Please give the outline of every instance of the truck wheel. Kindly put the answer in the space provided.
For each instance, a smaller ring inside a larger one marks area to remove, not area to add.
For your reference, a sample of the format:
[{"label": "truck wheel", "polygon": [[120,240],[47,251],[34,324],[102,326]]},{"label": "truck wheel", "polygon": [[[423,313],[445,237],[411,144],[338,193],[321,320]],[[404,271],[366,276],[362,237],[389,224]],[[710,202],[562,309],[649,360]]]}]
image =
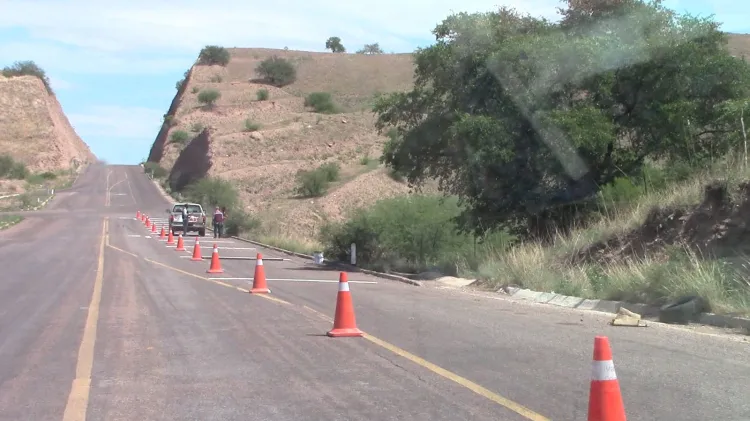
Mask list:
[{"label": "truck wheel", "polygon": [[201,237],[205,237],[206,233],[205,229],[201,229],[199,232],[199,234]]}]

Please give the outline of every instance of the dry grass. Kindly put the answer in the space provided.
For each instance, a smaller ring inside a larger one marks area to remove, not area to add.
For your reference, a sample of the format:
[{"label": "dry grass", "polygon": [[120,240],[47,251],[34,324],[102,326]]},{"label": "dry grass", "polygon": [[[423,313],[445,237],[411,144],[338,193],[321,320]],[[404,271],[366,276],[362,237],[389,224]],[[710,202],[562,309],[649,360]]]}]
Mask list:
[{"label": "dry grass", "polygon": [[[490,257],[478,268],[479,275],[494,285],[517,285],[539,291],[549,291],[576,296],[661,304],[667,299],[692,294],[707,298],[715,312],[750,314],[750,288],[743,287],[750,268],[750,258],[742,256],[730,259],[706,259],[692,251],[678,247],[645,257],[604,264],[584,263],[573,263],[570,256],[590,245],[606,239],[626,234],[643,224],[649,211],[655,208],[684,208],[696,206],[702,201],[704,187],[711,181],[718,179],[725,180],[732,190],[732,194],[737,194],[739,183],[750,179],[750,169],[738,162],[729,161],[697,175],[689,181],[672,186],[670,190],[648,194],[628,207],[611,210],[608,215],[597,223],[584,229],[575,230],[568,235],[557,235],[552,246],[545,246],[535,243],[523,244],[501,252],[490,253]],[[679,260],[674,259],[675,255],[680,256]]]},{"label": "dry grass", "polygon": [[0,75],[0,152],[9,154],[15,159],[24,163],[33,171],[49,171],[70,168],[73,161],[84,162],[91,162],[94,157],[87,145],[75,133],[56,98],[48,94],[39,78],[28,76],[6,78]]}]

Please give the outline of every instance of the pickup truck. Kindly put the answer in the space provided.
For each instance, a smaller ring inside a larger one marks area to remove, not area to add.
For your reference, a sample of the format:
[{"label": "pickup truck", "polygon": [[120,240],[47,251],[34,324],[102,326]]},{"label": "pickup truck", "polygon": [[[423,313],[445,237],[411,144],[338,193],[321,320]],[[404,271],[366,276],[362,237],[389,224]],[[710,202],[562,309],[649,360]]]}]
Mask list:
[{"label": "pickup truck", "polygon": [[169,228],[174,235],[178,231],[183,231],[184,226],[182,216],[182,212],[183,208],[187,208],[188,216],[187,232],[182,234],[186,236],[190,232],[198,232],[200,236],[205,236],[206,230],[206,215],[201,205],[194,203],[177,203],[173,205],[172,209],[167,209],[167,213],[170,213],[169,222]]}]

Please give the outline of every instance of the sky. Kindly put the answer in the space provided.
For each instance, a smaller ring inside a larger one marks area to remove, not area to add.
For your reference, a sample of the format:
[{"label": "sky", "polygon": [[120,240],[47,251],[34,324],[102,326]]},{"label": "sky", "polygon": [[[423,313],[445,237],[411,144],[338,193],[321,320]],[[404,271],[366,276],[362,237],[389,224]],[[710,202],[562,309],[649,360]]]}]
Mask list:
[{"label": "sky", "polygon": [[[201,48],[206,45],[254,48],[288,48],[293,50],[324,51],[325,40],[330,36],[339,36],[348,50],[353,51],[368,43],[378,42],[385,52],[409,52],[432,43],[431,29],[451,13],[490,11],[502,4],[533,15],[556,19],[556,8],[562,4],[557,0],[354,0],[280,0],[269,2],[233,0],[196,1],[192,0],[107,0],[0,0],[0,67],[22,60],[33,60],[47,72],[56,95],[74,128],[97,156],[111,164],[136,164],[146,158],[166,112],[176,92],[175,84],[195,61]],[[750,33],[750,5],[741,0],[665,0],[665,6],[678,11],[703,16],[713,15],[727,32]]]}]

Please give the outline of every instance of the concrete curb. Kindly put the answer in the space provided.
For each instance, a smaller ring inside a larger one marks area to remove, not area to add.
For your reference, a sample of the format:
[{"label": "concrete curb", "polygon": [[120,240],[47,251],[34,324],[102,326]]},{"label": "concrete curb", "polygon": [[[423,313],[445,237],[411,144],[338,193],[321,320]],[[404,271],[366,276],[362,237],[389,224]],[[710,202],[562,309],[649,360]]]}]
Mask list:
[{"label": "concrete curb", "polygon": [[9,228],[18,224],[23,221],[23,218],[20,218],[20,219],[14,222],[11,222],[0,224],[0,230],[3,230]]},{"label": "concrete curb", "polygon": [[[359,272],[382,278],[400,282],[415,286],[423,286],[421,282],[406,278],[401,276],[384,273],[361,268],[342,262],[334,261],[330,263],[349,271]],[[241,237],[232,236],[231,238],[280,252],[290,255],[311,260],[314,258],[308,255],[284,249]]]},{"label": "concrete curb", "polygon": [[40,209],[44,207],[54,196],[54,194],[51,194],[47,199],[37,206],[29,209],[27,210],[31,211],[35,211]]},{"label": "concrete curb", "polygon": [[[508,295],[515,299],[530,301],[542,304],[546,304],[589,311],[595,311],[616,314],[622,307],[642,315],[658,315],[659,308],[644,304],[604,300],[593,300],[547,292],[540,292],[527,289],[508,287],[503,289]],[[697,323],[711,326],[725,328],[745,329],[750,331],[750,319],[741,317],[720,315],[709,313],[702,313]]]}]

